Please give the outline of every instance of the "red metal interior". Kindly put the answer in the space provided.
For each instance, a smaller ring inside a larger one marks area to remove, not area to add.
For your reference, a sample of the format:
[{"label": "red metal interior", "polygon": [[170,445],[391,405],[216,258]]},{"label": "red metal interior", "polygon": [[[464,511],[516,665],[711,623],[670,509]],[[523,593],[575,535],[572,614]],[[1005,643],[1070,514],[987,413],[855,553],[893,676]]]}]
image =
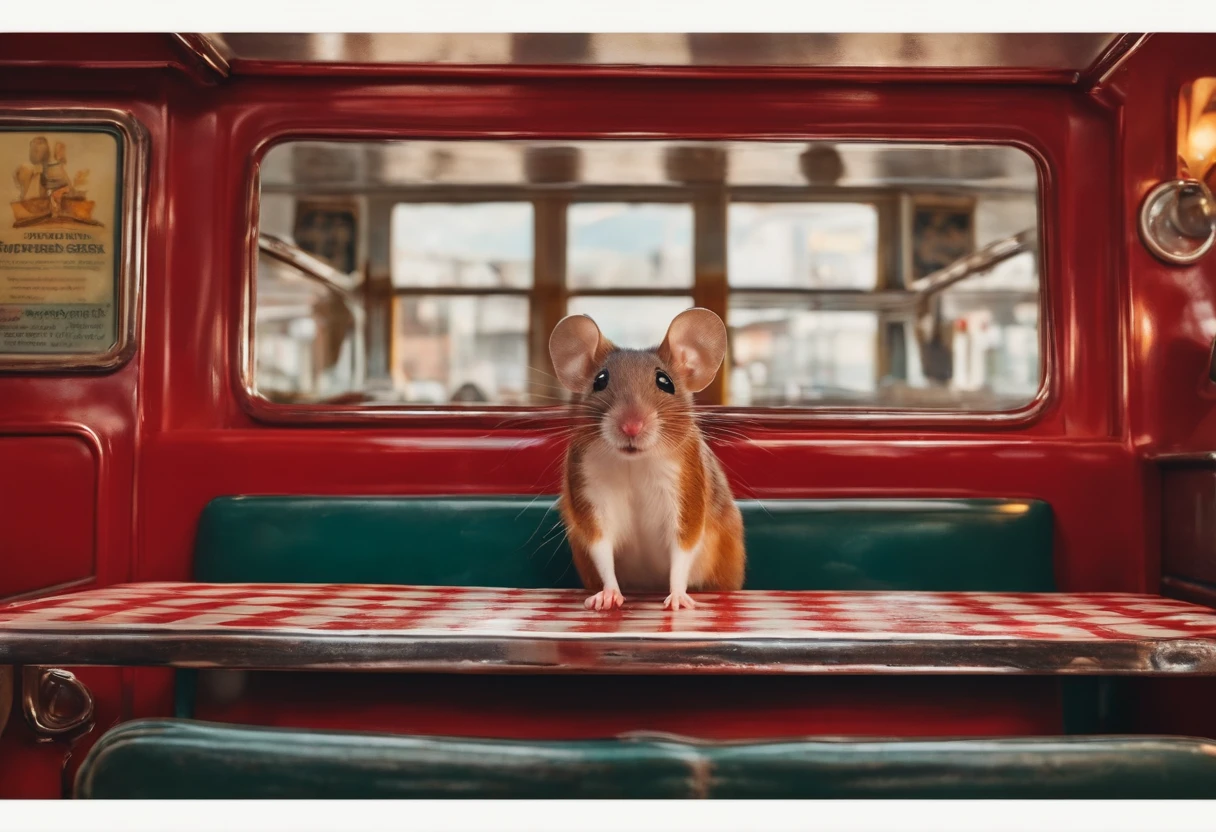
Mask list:
[{"label": "red metal interior", "polygon": [[[714,677],[710,678],[672,677],[505,676],[492,679],[493,694],[487,697],[487,680],[476,677],[368,675],[352,686],[349,676],[322,674],[310,678],[307,693],[302,695],[298,677],[266,673],[250,675],[239,699],[201,695],[195,716],[216,721],[365,731],[370,725],[392,725],[394,731],[425,735],[549,739],[600,738],[638,730],[667,732],[708,739],[733,740],[770,735],[779,723],[783,735],[934,736],[947,723],[954,734],[970,736],[1059,734],[1058,681],[1047,678],[986,679],[878,678]],[[317,700],[342,701],[342,708],[317,709]],[[265,705],[276,702],[273,713]]]},{"label": "red metal interior", "polygon": [[[91,452],[97,484],[91,494],[75,476],[39,481],[40,497],[3,544],[14,553],[42,527],[52,527],[68,555],[4,560],[0,595],[42,590],[92,575],[96,583],[188,579],[195,522],[208,499],[225,494],[389,494],[553,492],[560,444],[538,431],[488,437],[480,425],[280,428],[251,420],[238,397],[235,347],[251,237],[250,204],[254,161],[268,142],[283,136],[602,137],[622,132],[699,138],[860,138],[1000,141],[1024,146],[1043,162],[1044,250],[1053,369],[1048,406],[1034,422],[1017,427],[919,429],[844,425],[748,431],[779,454],[736,442],[718,446],[741,494],[768,497],[936,495],[1039,498],[1051,503],[1056,517],[1058,578],[1063,590],[1156,591],[1159,568],[1158,478],[1145,457],[1164,451],[1210,450],[1216,442],[1216,388],[1205,383],[1216,287],[1211,260],[1170,268],[1152,258],[1137,237],[1136,212],[1145,192],[1174,174],[1177,90],[1195,77],[1216,74],[1212,35],[1154,35],[1094,93],[1081,86],[927,80],[886,84],[881,71],[840,79],[631,77],[631,73],[411,78],[397,75],[238,77],[216,84],[165,35],[59,35],[49,37],[0,35],[0,108],[106,106],[128,110],[146,126],[151,140],[142,323],[135,359],[109,375],[0,376],[0,450],[7,464],[87,471]],[[571,736],[618,729],[643,713],[654,728],[687,730],[682,704],[624,705],[602,689],[569,691],[569,699],[603,706],[559,710],[520,679],[492,705],[479,706],[477,687],[431,680],[410,698],[389,679],[364,682],[336,703],[327,679],[311,686],[211,714],[246,721],[462,732],[560,731]],[[825,709],[796,723],[784,705],[749,708],[748,734],[815,732],[952,734],[1050,731],[1040,715],[1055,707],[1055,687],[1032,682],[951,687],[889,680],[820,685]],[[172,677],[167,671],[94,669],[80,673],[98,699],[98,735],[117,719],[172,713]],[[60,751],[36,745],[17,718],[0,741],[0,797],[58,795]],[[1203,684],[1170,684],[1139,697],[1145,725],[1167,713],[1174,731],[1212,735],[1212,728],[1185,716],[1201,712]],[[705,725],[740,712],[733,694],[698,699]],[[88,501],[96,519],[89,558],[83,536]],[[40,55],[76,55],[70,63],[43,64]],[[796,683],[773,698],[790,703]]]}]

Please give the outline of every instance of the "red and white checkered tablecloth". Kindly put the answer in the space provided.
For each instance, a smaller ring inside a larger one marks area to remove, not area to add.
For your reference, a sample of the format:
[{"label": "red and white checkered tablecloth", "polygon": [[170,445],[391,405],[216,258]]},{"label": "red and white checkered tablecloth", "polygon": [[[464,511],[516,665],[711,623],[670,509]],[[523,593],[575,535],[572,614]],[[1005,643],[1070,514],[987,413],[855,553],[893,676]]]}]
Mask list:
[{"label": "red and white checkered tablecloth", "polygon": [[674,613],[661,609],[662,598],[629,597],[623,610],[606,613],[583,609],[583,591],[357,585],[144,583],[115,586],[0,606],[0,640],[6,632],[132,632],[184,636],[193,633],[273,632],[423,636],[568,639],[628,638],[693,640],[784,639],[815,640],[1023,640],[1057,642],[1087,642],[1216,639],[1216,612],[1200,606],[1154,596],[1127,594],[1031,594],[908,592],[780,592],[758,591],[695,595],[699,608]]}]

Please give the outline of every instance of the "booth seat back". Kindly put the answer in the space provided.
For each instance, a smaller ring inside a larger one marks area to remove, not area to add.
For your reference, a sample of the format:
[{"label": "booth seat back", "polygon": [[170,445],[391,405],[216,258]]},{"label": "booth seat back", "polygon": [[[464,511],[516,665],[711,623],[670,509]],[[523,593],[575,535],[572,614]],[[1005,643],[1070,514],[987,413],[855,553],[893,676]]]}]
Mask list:
[{"label": "booth seat back", "polygon": [[[195,579],[207,582],[362,583],[540,588],[578,586],[553,497],[231,497],[216,498],[203,510],[197,533],[194,565]],[[748,563],[745,588],[779,590],[1049,591],[1054,589],[1052,512],[1045,502],[1018,499],[743,500]]]},{"label": "booth seat back", "polygon": [[77,774],[76,791],[78,798],[163,799],[635,798],[830,799],[924,798],[949,799],[1216,798],[1216,753],[1206,740],[1147,737],[1026,738],[987,740],[801,740],[755,743],[693,743],[664,738],[581,741],[489,741],[240,727],[172,720],[126,722],[106,734],[92,749]]}]

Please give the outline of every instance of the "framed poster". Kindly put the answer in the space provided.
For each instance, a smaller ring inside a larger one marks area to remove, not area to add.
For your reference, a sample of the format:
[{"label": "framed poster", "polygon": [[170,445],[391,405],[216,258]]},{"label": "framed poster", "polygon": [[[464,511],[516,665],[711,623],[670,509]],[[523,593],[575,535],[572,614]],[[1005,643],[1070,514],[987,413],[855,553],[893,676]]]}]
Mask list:
[{"label": "framed poster", "polygon": [[0,171],[9,182],[9,196],[0,215],[0,371],[108,369],[123,363],[134,348],[134,305],[142,267],[142,201],[146,141],[143,129],[126,114],[110,111],[0,111]]},{"label": "framed poster", "polygon": [[913,198],[911,212],[910,279],[915,282],[975,251],[975,200],[969,197],[937,196],[920,195]]},{"label": "framed poster", "polygon": [[355,202],[343,200],[318,200],[302,199],[297,202],[293,234],[293,238],[299,247],[324,261],[346,275],[356,272],[358,251],[358,210]]}]

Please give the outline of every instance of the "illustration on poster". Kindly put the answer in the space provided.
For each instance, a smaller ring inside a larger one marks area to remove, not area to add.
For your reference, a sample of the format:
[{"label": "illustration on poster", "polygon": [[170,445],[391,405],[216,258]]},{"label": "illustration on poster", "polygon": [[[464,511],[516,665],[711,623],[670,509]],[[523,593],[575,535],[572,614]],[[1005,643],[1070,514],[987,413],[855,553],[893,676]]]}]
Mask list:
[{"label": "illustration on poster", "polygon": [[13,228],[21,228],[50,223],[65,223],[98,226],[103,224],[93,218],[94,202],[87,198],[88,170],[78,170],[74,177],[69,174],[67,144],[59,140],[52,145],[45,136],[36,136],[29,143],[29,163],[19,165],[14,174],[14,181],[18,189],[18,200],[10,202],[14,215]]}]

